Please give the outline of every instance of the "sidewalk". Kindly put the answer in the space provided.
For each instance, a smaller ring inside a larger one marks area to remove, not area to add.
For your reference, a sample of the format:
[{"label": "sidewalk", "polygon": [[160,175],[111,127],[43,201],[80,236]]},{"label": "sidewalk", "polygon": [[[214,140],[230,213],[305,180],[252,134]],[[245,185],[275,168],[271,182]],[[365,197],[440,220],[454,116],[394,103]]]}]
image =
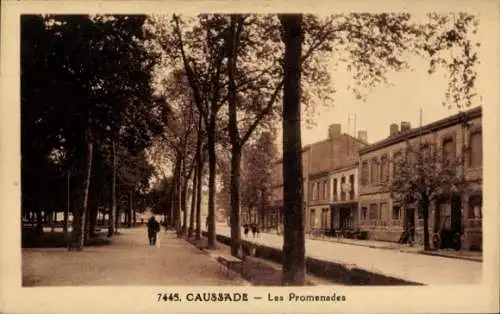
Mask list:
[{"label": "sidewalk", "polygon": [[120,229],[121,234],[113,237],[111,245],[98,247],[87,247],[81,252],[69,252],[64,248],[46,248],[22,249],[22,268],[23,286],[70,286],[93,285],[239,285],[246,284],[240,278],[227,277],[225,273],[220,271],[219,265],[208,256],[182,239],[177,239],[174,233],[159,232],[160,248],[150,247],[147,242],[146,228],[136,228],[134,229]]},{"label": "sidewalk", "polygon": [[[306,256],[316,259],[346,265],[350,265],[358,269],[389,277],[396,278],[425,285],[476,284],[480,284],[482,280],[482,263],[460,259],[455,259],[438,256],[431,256],[424,254],[410,254],[393,249],[371,248],[366,246],[345,244],[340,242],[306,239]],[[277,249],[283,249],[283,237],[263,232],[258,238],[249,237],[245,240]],[[229,237],[230,231],[228,227],[217,225],[217,233]]]},{"label": "sidewalk", "polygon": [[361,240],[321,236],[315,236],[307,235],[306,238],[313,240],[326,241],[352,245],[362,246],[371,248],[395,250],[407,253],[421,254],[451,258],[463,259],[478,262],[482,262],[482,252],[466,251],[445,250],[431,251],[424,251],[423,245],[416,245],[412,246],[392,242],[369,240]]}]

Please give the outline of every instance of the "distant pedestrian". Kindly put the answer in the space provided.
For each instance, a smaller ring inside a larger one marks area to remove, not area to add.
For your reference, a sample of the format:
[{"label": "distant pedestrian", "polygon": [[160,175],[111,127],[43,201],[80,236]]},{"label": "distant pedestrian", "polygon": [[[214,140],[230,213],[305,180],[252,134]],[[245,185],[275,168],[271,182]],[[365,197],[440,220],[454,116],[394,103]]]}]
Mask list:
[{"label": "distant pedestrian", "polygon": [[155,246],[157,241],[157,234],[160,230],[160,224],[156,221],[155,216],[153,216],[148,220],[147,224],[148,232],[149,245],[151,246]]},{"label": "distant pedestrian", "polygon": [[257,232],[258,234],[258,229],[256,224],[254,223],[252,223],[251,227],[252,235],[255,239]]},{"label": "distant pedestrian", "polygon": [[245,237],[248,237],[249,227],[249,225],[248,224],[244,224],[243,229],[244,227],[244,233]]}]

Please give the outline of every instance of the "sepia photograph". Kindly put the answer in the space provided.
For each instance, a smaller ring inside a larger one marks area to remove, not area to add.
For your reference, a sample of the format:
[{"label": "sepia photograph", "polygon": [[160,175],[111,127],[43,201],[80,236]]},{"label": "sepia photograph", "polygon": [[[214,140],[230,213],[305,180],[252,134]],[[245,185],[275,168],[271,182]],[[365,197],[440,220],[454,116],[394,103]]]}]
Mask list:
[{"label": "sepia photograph", "polygon": [[[488,59],[498,54],[498,2],[477,0],[478,7],[454,7],[454,1],[443,1],[445,10],[422,6],[414,10],[364,10],[362,6],[342,10],[323,4],[323,9],[290,11],[290,4],[268,11],[245,5],[233,12],[221,2],[218,8],[175,3],[156,10],[154,1],[121,7],[112,1],[102,1],[85,12],[82,4],[59,9],[56,2],[40,11],[21,2],[4,5],[14,16],[2,13],[2,40],[7,43],[6,18],[14,23],[9,46],[15,57],[5,61],[6,44],[2,43],[2,66],[18,61],[13,70],[2,73],[2,93],[11,90],[13,103],[2,101],[2,187],[2,198],[13,198],[1,212],[7,227],[1,251],[10,249],[19,261],[3,258],[2,277],[13,279],[19,294],[40,295],[44,306],[21,307],[24,297],[5,299],[4,312],[56,313],[74,310],[77,292],[90,308],[77,307],[74,311],[143,313],[156,312],[370,312],[371,305],[355,293],[368,293],[377,305],[371,310],[387,312],[485,312],[498,310],[498,244],[497,149],[498,93],[488,88],[499,79]],[[393,302],[391,292],[401,298],[398,310],[383,306],[381,301]],[[426,304],[426,300],[447,303],[449,308]],[[116,297],[92,289],[111,289]],[[427,290],[420,303],[414,295]]]}]

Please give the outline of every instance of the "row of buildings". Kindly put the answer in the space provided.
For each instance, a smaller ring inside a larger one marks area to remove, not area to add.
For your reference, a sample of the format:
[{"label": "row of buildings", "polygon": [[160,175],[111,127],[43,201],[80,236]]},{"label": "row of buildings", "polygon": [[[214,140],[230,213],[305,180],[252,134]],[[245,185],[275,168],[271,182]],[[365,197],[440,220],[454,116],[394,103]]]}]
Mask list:
[{"label": "row of buildings", "polygon": [[[429,211],[429,227],[431,235],[444,228],[457,231],[462,249],[482,249],[482,110],[480,106],[414,129],[408,121],[389,125],[387,138],[372,144],[367,143],[367,131],[359,131],[357,138],[342,132],[340,124],[329,125],[327,139],[306,146],[302,148],[304,208],[304,227],[306,233],[319,232],[333,234],[347,230],[361,230],[370,239],[397,242],[405,230],[411,229],[417,242],[423,243],[423,218],[416,205],[404,207],[394,201],[385,183],[390,180],[394,170],[393,162],[405,146],[420,141],[433,144],[447,156],[460,158],[463,162],[457,171],[466,187],[458,196],[445,195],[431,204]],[[276,226],[283,223],[283,181],[281,160],[274,163],[272,206],[266,210],[264,222],[266,226]]]}]

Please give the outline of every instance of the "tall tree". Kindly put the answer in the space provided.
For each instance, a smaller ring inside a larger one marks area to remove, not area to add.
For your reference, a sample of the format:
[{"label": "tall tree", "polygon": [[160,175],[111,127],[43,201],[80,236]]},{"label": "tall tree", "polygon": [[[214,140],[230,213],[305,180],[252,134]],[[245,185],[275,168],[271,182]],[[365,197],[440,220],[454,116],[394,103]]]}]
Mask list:
[{"label": "tall tree", "polygon": [[228,21],[226,17],[221,15],[200,15],[191,19],[183,19],[175,14],[170,21],[160,16],[153,16],[150,23],[152,31],[158,35],[157,42],[166,54],[170,64],[174,64],[180,60],[183,66],[185,76],[191,89],[195,105],[202,117],[207,135],[206,148],[208,153],[209,185],[208,213],[209,220],[208,227],[208,248],[215,249],[215,197],[216,187],[215,183],[217,155],[216,150],[217,122],[220,110],[225,102],[224,98],[224,77],[225,69],[226,47],[223,32],[227,29]]},{"label": "tall tree", "polygon": [[268,132],[263,132],[254,143],[251,143],[244,152],[243,157],[241,191],[242,197],[241,201],[242,207],[248,210],[257,209],[259,216],[259,225],[265,226],[264,220],[266,215],[266,210],[270,204],[271,179],[272,177],[273,163],[278,157],[277,148],[275,142],[275,137],[274,133]]},{"label": "tall tree", "polygon": [[450,196],[463,191],[462,181],[458,176],[461,163],[461,158],[456,158],[439,150],[434,143],[407,143],[401,155],[394,162],[394,170],[393,175],[388,185],[391,196],[396,202],[405,206],[417,205],[418,210],[422,213],[424,225],[424,250],[430,250],[429,222],[429,207],[431,203],[437,200],[437,198],[446,195]]},{"label": "tall tree", "polygon": [[303,219],[303,209],[301,143],[300,110],[301,57],[303,36],[302,21],[302,15],[281,15],[280,19],[283,29],[282,39],[285,45],[284,64],[283,114],[283,142],[284,216],[283,272],[282,283],[286,285],[304,285],[306,281],[305,264],[305,245]]},{"label": "tall tree", "polygon": [[[162,103],[156,101],[152,96],[149,84],[150,73],[149,68],[154,62],[153,58],[145,53],[141,43],[143,35],[141,28],[146,16],[113,16],[58,15],[45,17],[23,16],[23,27],[39,27],[35,31],[44,41],[34,41],[40,57],[31,62],[26,59],[33,51],[30,34],[26,36],[23,61],[24,73],[22,77],[22,105],[25,118],[22,123],[27,126],[30,134],[35,129],[28,126],[39,124],[46,129],[39,128],[40,136],[48,139],[40,142],[48,143],[45,154],[53,156],[66,166],[66,170],[72,169],[72,186],[82,189],[73,205],[75,216],[86,215],[86,206],[85,195],[89,195],[89,184],[88,175],[93,170],[85,168],[92,165],[88,153],[90,146],[108,147],[113,134],[119,131],[124,132],[130,148],[140,150],[147,146],[154,135],[162,131],[163,125],[159,118],[164,112]],[[83,234],[77,233],[82,228],[77,224],[86,222],[84,218],[74,220],[74,244],[70,246],[81,250]],[[25,146],[23,154],[30,155],[31,148]],[[35,109],[38,104],[43,104],[40,110]],[[134,115],[134,119],[126,120]],[[37,74],[32,70],[37,69]]]}]

